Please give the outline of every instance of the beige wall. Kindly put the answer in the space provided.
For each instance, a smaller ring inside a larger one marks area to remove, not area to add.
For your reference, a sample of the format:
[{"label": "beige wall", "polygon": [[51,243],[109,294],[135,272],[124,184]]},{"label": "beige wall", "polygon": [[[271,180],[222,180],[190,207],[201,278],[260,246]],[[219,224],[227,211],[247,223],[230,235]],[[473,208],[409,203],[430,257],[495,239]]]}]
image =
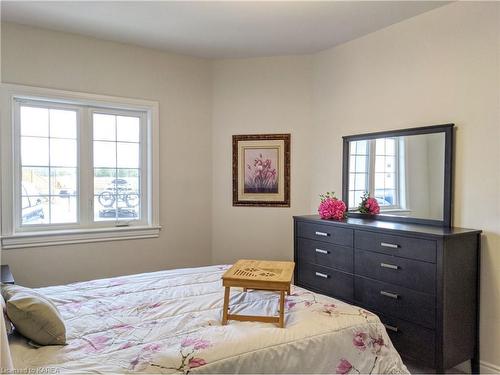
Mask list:
[{"label": "beige wall", "polygon": [[[214,63],[213,78],[213,115],[212,119],[213,159],[213,208],[212,215],[213,235],[212,250],[214,262],[231,262],[239,258],[293,259],[292,215],[306,213],[309,204],[310,150],[309,140],[311,121],[311,57],[284,57],[218,61]],[[232,197],[231,143],[233,134],[257,134],[260,133],[291,133],[291,208],[281,208],[232,207]]]},{"label": "beige wall", "polygon": [[316,205],[316,196],[320,191],[341,189],[341,135],[451,122],[456,123],[455,188],[455,202],[454,225],[484,230],[482,251],[481,294],[481,359],[500,367],[500,175],[499,56],[500,40],[499,3],[471,3],[459,2],[439,8],[314,56],[314,96],[313,100],[314,132],[312,143],[314,147],[312,163],[315,169],[311,176],[311,212]]},{"label": "beige wall", "polygon": [[443,194],[437,194],[434,192],[443,190],[444,170],[443,166],[444,164],[444,152],[440,152],[440,150],[444,150],[444,139],[437,134],[428,139],[428,155],[427,162],[429,166],[428,175],[429,185],[429,217],[442,218]]},{"label": "beige wall", "polygon": [[92,244],[9,250],[2,250],[2,263],[10,264],[17,281],[22,284],[37,286],[147,271],[210,263],[211,229],[211,159],[206,156],[211,154],[211,65],[209,61],[173,55],[158,51],[68,34],[3,23],[2,28],[2,82],[153,100],[160,102],[160,154],[161,174],[160,218],[163,229],[158,239],[96,243]]},{"label": "beige wall", "polygon": [[[407,202],[408,206],[411,211],[408,215],[423,218],[429,217],[429,192],[429,166],[427,162],[428,148],[426,136],[413,136],[406,138],[404,149],[405,155],[405,169]],[[442,212],[442,204],[443,200],[441,195],[441,214]],[[439,191],[443,192],[443,186],[441,186]],[[441,175],[441,183],[445,180]],[[442,149],[444,154],[444,143]],[[436,219],[442,219],[442,216]],[[444,134],[439,134],[444,137]]]}]

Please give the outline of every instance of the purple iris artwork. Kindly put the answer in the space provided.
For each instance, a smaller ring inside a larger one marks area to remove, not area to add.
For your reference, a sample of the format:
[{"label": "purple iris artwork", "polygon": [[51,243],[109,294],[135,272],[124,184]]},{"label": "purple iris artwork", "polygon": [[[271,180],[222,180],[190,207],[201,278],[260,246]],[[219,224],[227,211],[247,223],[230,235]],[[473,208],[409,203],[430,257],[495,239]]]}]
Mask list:
[{"label": "purple iris artwork", "polygon": [[278,148],[246,148],[244,152],[245,173],[244,186],[244,193],[263,193],[274,194],[278,193],[278,160],[279,156],[278,152]]}]

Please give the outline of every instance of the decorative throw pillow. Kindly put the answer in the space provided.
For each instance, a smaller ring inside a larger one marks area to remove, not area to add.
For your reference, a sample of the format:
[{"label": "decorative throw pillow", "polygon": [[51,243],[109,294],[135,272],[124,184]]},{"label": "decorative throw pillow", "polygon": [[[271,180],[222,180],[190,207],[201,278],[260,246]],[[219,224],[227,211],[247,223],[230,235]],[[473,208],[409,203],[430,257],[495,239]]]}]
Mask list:
[{"label": "decorative throw pillow", "polygon": [[40,345],[64,345],[66,342],[66,329],[62,318],[56,306],[48,299],[41,294],[31,289],[16,285],[8,285],[2,284],[2,295],[6,302],[7,308],[7,315],[18,332],[27,338]]}]

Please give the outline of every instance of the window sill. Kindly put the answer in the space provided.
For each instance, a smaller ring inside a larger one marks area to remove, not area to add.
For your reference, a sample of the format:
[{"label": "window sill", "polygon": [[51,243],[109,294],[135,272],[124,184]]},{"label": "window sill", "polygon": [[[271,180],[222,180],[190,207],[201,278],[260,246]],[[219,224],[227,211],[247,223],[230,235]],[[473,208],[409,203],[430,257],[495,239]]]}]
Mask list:
[{"label": "window sill", "polygon": [[138,227],[103,228],[93,229],[62,230],[54,231],[19,233],[12,235],[2,236],[1,241],[2,249],[11,249],[48,246],[111,241],[121,240],[138,239],[155,238],[159,237],[160,226],[142,226]]},{"label": "window sill", "polygon": [[381,207],[380,213],[408,213],[408,214],[412,212],[411,210],[407,209],[396,208],[382,209]]}]

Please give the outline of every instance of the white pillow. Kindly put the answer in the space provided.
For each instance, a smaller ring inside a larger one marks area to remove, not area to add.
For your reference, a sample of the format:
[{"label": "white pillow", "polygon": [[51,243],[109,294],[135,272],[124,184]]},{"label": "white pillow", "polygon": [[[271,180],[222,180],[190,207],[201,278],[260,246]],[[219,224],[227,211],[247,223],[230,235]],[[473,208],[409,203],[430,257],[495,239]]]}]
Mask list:
[{"label": "white pillow", "polygon": [[5,298],[7,306],[7,315],[18,332],[38,345],[64,345],[66,342],[66,330],[64,322],[56,306],[50,300],[39,293],[31,289],[16,285],[8,285],[2,284],[2,296]]}]

